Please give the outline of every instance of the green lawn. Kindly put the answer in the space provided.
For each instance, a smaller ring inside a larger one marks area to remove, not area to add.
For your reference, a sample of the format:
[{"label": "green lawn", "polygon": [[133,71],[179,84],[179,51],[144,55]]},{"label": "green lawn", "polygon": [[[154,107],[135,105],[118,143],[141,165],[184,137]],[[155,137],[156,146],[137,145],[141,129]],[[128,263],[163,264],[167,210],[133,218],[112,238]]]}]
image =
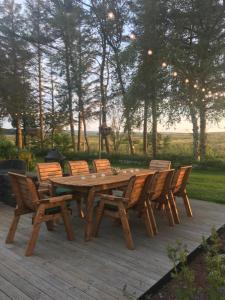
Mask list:
[{"label": "green lawn", "polygon": [[[191,198],[208,201],[214,202],[223,203],[225,204],[225,172],[219,171],[197,170],[193,170],[191,174],[191,175],[188,186],[188,193],[190,197]],[[138,168],[145,167],[132,164],[124,165],[117,165],[113,165],[122,168],[134,167]]]},{"label": "green lawn", "polygon": [[190,197],[193,198],[198,199],[215,202],[221,203],[225,203],[225,172],[219,171],[194,170],[193,171],[190,178],[188,186],[188,192]]}]

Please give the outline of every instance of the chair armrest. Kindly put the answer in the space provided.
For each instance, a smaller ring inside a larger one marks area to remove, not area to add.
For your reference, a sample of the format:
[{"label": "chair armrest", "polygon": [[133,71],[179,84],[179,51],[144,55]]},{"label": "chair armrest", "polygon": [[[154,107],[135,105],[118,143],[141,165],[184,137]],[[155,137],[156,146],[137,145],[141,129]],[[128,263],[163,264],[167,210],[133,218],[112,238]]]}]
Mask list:
[{"label": "chair armrest", "polygon": [[127,198],[121,197],[113,195],[103,194],[100,193],[96,195],[105,200],[117,202],[122,202],[120,201],[124,202],[128,202],[130,200]]},{"label": "chair armrest", "polygon": [[52,197],[44,199],[42,199],[38,202],[43,203],[47,202],[50,203],[56,203],[68,201],[73,199],[73,195],[64,195],[62,196]]}]

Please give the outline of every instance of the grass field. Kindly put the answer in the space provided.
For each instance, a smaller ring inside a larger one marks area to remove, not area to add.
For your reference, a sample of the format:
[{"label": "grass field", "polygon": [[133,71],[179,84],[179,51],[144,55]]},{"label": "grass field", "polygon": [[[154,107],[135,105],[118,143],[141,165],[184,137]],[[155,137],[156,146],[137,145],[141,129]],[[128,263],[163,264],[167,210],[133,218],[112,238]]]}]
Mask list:
[{"label": "grass field", "polygon": [[[197,170],[193,170],[191,174],[187,190],[190,197],[191,198],[207,201],[213,202],[224,203],[225,205],[225,171],[219,171]],[[124,165],[118,164],[113,166],[123,168],[131,167],[136,168],[134,167],[140,168],[140,166],[134,164]]]}]

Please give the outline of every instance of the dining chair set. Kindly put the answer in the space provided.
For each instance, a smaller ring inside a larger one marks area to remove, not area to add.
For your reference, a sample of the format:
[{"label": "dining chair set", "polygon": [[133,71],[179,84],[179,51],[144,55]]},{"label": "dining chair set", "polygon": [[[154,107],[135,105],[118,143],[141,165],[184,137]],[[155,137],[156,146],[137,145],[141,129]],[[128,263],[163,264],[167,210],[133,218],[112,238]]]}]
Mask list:
[{"label": "dining chair set", "polygon": [[[188,166],[181,167],[177,170],[171,169],[171,161],[152,160],[147,171],[143,169],[131,172],[125,188],[121,189],[114,188],[106,191],[101,191],[96,195],[96,219],[93,230],[93,237],[97,236],[104,216],[108,216],[120,221],[122,227],[127,248],[134,249],[134,244],[132,236],[128,217],[131,210],[135,211],[144,222],[147,234],[152,237],[158,233],[158,228],[155,216],[155,210],[161,210],[166,212],[170,226],[180,223],[180,218],[176,203],[176,197],[182,197],[187,214],[191,218],[192,212],[186,188],[192,167]],[[37,186],[32,179],[20,174],[13,173],[9,173],[11,180],[13,190],[17,203],[12,222],[6,239],[6,243],[12,243],[14,239],[15,233],[21,216],[32,212],[32,231],[30,239],[28,243],[25,255],[28,256],[32,255],[36,244],[41,224],[44,222],[49,231],[53,230],[54,225],[59,218],[63,220],[68,240],[74,240],[74,235],[71,223],[71,200],[76,202],[80,218],[86,218],[86,212],[83,208],[86,201],[86,195],[82,193],[75,191],[71,188],[60,187],[53,187],[50,178],[63,178],[63,172],[59,163],[38,163],[36,168],[38,180]],[[86,177],[90,178],[91,174],[102,174],[105,176],[115,176],[119,174],[122,176],[123,170],[114,170],[111,165],[109,160],[105,159],[97,159],[93,161],[93,169],[89,170],[89,164],[85,161],[68,161],[68,170],[70,178]],[[98,177],[100,182],[102,177]]]}]

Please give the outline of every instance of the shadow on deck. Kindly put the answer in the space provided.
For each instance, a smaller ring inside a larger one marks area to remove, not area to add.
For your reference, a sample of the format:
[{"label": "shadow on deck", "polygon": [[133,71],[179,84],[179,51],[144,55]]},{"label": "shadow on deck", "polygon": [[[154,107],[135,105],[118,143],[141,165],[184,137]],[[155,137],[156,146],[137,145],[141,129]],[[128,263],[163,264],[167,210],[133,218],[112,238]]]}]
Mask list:
[{"label": "shadow on deck", "polygon": [[41,233],[33,256],[28,258],[24,256],[26,244],[31,231],[31,216],[21,218],[13,245],[6,245],[4,241],[13,215],[13,209],[0,203],[0,299],[57,299],[88,299],[108,300],[115,299],[137,299],[171,270],[172,265],[167,256],[167,245],[173,245],[178,240],[183,241],[187,246],[190,253],[200,245],[203,236],[208,237],[213,226],[218,230],[225,222],[225,205],[218,204],[201,201],[192,200],[194,218],[188,218],[180,204],[181,224],[174,227],[168,227],[166,216],[159,212],[156,217],[159,228],[159,234],[153,238],[147,238],[144,225],[136,217],[130,218],[131,228],[136,249],[132,251],[126,249],[120,226],[105,218],[100,229],[99,237],[90,242],[84,242],[83,235],[84,222],[74,216],[73,221],[76,240],[72,242],[67,241],[63,225],[57,225],[54,232],[47,232],[45,226],[42,227]]}]

